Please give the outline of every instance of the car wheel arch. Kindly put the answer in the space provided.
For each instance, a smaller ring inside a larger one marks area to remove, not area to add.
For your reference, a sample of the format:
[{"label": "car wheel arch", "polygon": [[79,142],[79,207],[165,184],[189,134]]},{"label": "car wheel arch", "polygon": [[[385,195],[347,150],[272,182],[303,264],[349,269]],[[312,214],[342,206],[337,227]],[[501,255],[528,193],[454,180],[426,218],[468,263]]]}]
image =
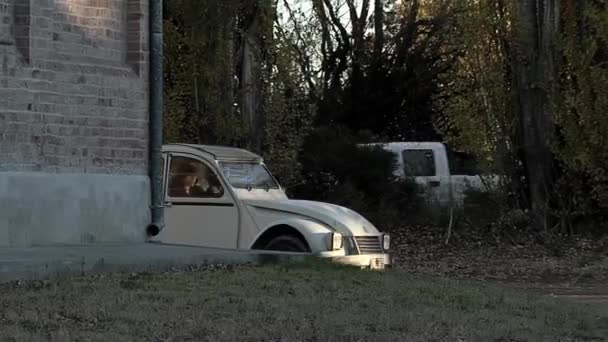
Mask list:
[{"label": "car wheel arch", "polygon": [[265,230],[258,236],[253,244],[252,243],[251,249],[255,249],[259,250],[264,248],[269,242],[278,237],[283,236],[290,236],[298,238],[304,244],[305,244],[309,252],[312,250],[310,243],[304,234],[298,229],[292,225],[286,224],[277,224]]}]

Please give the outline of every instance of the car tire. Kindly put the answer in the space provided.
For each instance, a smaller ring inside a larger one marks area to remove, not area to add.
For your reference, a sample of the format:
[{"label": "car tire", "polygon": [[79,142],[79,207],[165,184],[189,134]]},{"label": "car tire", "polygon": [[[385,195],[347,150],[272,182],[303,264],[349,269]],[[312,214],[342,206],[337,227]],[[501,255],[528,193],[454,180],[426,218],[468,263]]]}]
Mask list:
[{"label": "car tire", "polygon": [[304,243],[300,238],[288,235],[283,235],[274,238],[268,242],[264,248],[264,250],[278,251],[291,252],[300,252],[305,253],[310,251],[305,242]]}]

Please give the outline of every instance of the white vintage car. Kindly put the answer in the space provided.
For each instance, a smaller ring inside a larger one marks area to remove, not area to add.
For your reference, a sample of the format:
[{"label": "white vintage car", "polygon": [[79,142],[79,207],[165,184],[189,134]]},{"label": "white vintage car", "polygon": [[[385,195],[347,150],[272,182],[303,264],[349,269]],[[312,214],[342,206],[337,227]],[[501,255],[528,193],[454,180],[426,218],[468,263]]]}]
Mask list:
[{"label": "white vintage car", "polygon": [[356,212],[340,206],[318,202],[289,199],[281,187],[268,170],[260,156],[245,150],[230,147],[178,144],[164,145],[162,151],[164,166],[165,227],[149,240],[156,242],[233,249],[283,251],[307,253],[322,257],[327,257],[339,263],[376,269],[391,267],[390,235],[379,232],[374,225]]}]

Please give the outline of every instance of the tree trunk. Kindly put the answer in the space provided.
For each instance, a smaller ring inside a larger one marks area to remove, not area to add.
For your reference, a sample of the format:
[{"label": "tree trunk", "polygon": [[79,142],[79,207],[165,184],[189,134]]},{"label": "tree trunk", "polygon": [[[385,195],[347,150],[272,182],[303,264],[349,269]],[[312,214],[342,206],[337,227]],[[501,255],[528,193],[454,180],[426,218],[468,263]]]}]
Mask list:
[{"label": "tree trunk", "polygon": [[243,33],[240,61],[240,86],[241,118],[248,128],[247,148],[258,153],[261,152],[263,128],[262,111],[260,111],[260,96],[261,92],[260,75],[260,66],[259,55],[261,44],[261,20],[260,16],[261,12],[260,5],[253,1],[250,2],[245,11],[243,21]]},{"label": "tree trunk", "polygon": [[329,27],[329,21],[327,17],[323,0],[313,0],[312,2],[313,8],[321,26],[321,54],[322,58],[321,71],[322,85],[320,90],[322,94],[329,88],[329,83],[333,69],[336,63],[333,59],[329,58],[329,56],[334,54],[335,50],[333,45]]},{"label": "tree trunk", "polygon": [[236,16],[239,14],[233,13],[233,16],[227,19],[228,21],[227,25],[225,25],[223,35],[226,46],[224,48],[224,55],[228,60],[221,62],[224,68],[221,79],[221,88],[222,99],[220,99],[220,103],[221,107],[220,112],[215,114],[231,116],[235,114],[235,95],[238,85],[235,80],[237,65],[240,61],[238,41],[235,44],[235,32],[237,32],[237,28]]},{"label": "tree trunk", "polygon": [[369,6],[369,0],[363,0],[361,12],[359,15],[357,12],[356,4],[354,0],[346,0],[346,4],[348,5],[350,12],[350,20],[352,24],[353,53],[352,60],[352,70],[351,81],[354,85],[354,89],[363,77],[362,72],[362,68],[365,51],[365,28],[367,21]]},{"label": "tree trunk", "polygon": [[384,32],[383,28],[384,18],[384,7],[383,9],[384,0],[375,0],[374,5],[374,30],[375,34],[374,41],[374,59],[376,63],[379,63],[381,59],[384,42]]},{"label": "tree trunk", "polygon": [[552,194],[554,182],[554,157],[549,145],[550,141],[553,137],[554,127],[550,96],[555,93],[554,43],[559,31],[559,0],[522,0],[517,7],[516,46],[519,58],[513,61],[513,65],[515,84],[515,91],[518,99],[523,160],[526,171],[532,212],[536,229],[547,231],[550,227],[549,203]]}]

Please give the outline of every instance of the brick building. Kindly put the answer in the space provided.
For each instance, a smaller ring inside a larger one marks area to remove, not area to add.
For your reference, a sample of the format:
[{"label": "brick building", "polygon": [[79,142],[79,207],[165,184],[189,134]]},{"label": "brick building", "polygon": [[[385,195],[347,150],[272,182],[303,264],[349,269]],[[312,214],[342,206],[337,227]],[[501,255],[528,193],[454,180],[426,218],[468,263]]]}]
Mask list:
[{"label": "brick building", "polygon": [[137,241],[145,240],[145,229],[150,220],[150,183],[148,175],[148,9],[147,0],[0,0],[0,246],[20,246]]}]

